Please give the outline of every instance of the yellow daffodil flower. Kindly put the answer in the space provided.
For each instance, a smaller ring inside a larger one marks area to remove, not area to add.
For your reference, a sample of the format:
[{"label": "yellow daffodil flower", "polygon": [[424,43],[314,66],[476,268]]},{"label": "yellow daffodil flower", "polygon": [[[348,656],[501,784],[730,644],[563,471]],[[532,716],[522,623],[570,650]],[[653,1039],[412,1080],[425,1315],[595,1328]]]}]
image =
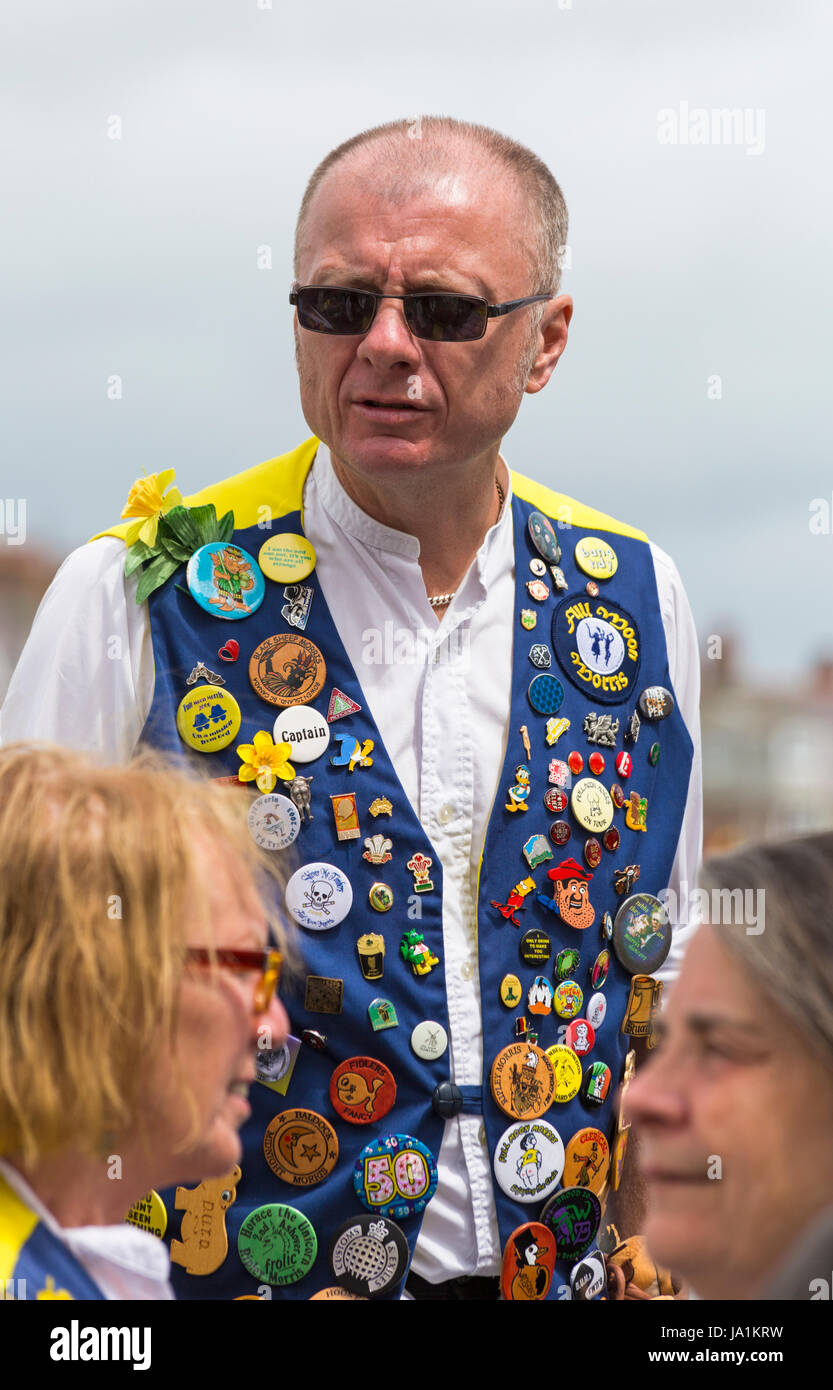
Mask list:
[{"label": "yellow daffodil flower", "polygon": [[183,497],[175,486],[166,492],[175,477],[175,469],[169,469],[162,472],[138,479],[132,486],[125,506],[121,514],[122,518],[140,517],[126,532],[125,543],[128,548],[138,539],[150,547],[155,546],[159,515],[167,512],[175,506],[183,503]]},{"label": "yellow daffodil flower", "polygon": [[236,750],[243,763],[238,772],[239,781],[246,783],[254,780],[261,792],[266,793],[273,791],[277,778],[287,781],[293,780],[296,774],[293,766],[289,761],[292,749],[290,742],[274,743],[271,735],[265,731],[258,731],[254,736],[253,743],[248,745],[239,745]]}]

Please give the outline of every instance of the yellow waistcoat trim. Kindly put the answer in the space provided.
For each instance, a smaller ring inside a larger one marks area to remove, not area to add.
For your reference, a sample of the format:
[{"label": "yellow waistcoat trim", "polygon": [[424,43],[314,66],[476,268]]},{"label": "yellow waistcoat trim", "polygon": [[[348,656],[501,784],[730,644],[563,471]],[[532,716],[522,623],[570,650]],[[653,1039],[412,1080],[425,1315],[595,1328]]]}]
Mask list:
[{"label": "yellow waistcoat trim", "polygon": [[38,1217],[28,1207],[4,1179],[0,1176],[0,1280],[10,1279],[23,1247],[38,1223]]},{"label": "yellow waistcoat trim", "polygon": [[[262,521],[294,511],[301,511],[304,484],[320,441],[314,435],[292,451],[270,459],[218,483],[212,484],[184,499],[185,505],[194,506],[214,502],[218,518],[230,509],[235,513],[235,529],[246,529]],[[513,489],[521,499],[531,503],[551,518],[585,530],[598,529],[646,541],[646,534],[597,510],[512,471]],[[108,535],[123,539],[133,520],[126,520],[96,534],[92,540]]]},{"label": "yellow waistcoat trim", "polygon": [[646,533],[563,494],[557,493],[545,486],[512,470],[513,490],[521,499],[530,503],[550,518],[583,530],[602,530],[644,541],[648,540]]}]

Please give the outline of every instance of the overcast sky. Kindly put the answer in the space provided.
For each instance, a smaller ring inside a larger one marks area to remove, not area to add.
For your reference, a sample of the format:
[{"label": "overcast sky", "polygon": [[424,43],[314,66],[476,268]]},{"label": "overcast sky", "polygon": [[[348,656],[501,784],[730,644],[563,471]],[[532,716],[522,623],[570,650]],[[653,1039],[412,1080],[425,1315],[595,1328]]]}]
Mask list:
[{"label": "overcast sky", "polygon": [[[362,128],[396,117],[438,112],[491,125],[531,146],[551,166],[568,200],[571,263],[562,284],[577,304],[568,349],[545,392],[526,401],[502,449],[512,467],[642,527],[678,561],[701,634],[742,632],[748,669],[779,683],[832,646],[833,535],[810,534],[811,500],[833,494],[830,412],[830,5],[820,0],[528,0],[425,0],[415,5],[247,0],[14,0],[6,5],[1,118],[4,245],[2,283],[4,433],[0,497],[27,499],[29,541],[63,554],[117,517],[135,475],[174,466],[183,493],[293,447],[309,434],[298,405],[288,293],[294,220],[306,178],[328,149]],[[737,109],[737,124],[727,133],[697,109]],[[123,399],[107,400],[107,380],[122,377]],[[272,270],[257,269],[257,250],[271,247]]]}]

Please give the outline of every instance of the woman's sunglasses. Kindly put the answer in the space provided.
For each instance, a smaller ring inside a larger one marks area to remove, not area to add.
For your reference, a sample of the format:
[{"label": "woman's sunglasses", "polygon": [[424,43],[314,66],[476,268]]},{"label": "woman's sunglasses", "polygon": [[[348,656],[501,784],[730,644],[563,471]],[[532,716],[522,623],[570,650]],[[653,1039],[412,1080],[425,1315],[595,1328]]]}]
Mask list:
[{"label": "woman's sunglasses", "polygon": [[415,337],[432,341],[459,342],[473,341],[484,337],[489,318],[503,316],[523,306],[550,299],[551,295],[541,294],[493,305],[478,297],[445,292],[386,295],[377,292],[336,286],[305,286],[292,289],[288,301],[297,307],[299,325],[311,331],[336,335],[363,335],[370,329],[381,300],[395,299],[403,301],[406,323]]},{"label": "woman's sunglasses", "polygon": [[228,969],[247,972],[260,971],[259,977],[255,983],[254,998],[254,1007],[256,1014],[266,1011],[279,984],[282,961],[281,953],[274,949],[260,950],[237,950],[220,948],[212,951],[207,948],[187,947],[186,958],[194,963],[208,965],[214,964]]}]

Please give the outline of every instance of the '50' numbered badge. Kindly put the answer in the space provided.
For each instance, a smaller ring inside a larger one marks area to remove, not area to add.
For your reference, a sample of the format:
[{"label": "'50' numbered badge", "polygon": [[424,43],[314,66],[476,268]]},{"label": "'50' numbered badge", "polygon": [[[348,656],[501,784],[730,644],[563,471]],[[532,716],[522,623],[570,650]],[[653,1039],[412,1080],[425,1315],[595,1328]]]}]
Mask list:
[{"label": "'50' numbered badge", "polygon": [[366,1208],[385,1217],[401,1219],[422,1211],[436,1191],[438,1176],[435,1160],[429,1149],[418,1139],[402,1134],[389,1134],[374,1140],[361,1151],[354,1168],[353,1181],[355,1194]]}]

